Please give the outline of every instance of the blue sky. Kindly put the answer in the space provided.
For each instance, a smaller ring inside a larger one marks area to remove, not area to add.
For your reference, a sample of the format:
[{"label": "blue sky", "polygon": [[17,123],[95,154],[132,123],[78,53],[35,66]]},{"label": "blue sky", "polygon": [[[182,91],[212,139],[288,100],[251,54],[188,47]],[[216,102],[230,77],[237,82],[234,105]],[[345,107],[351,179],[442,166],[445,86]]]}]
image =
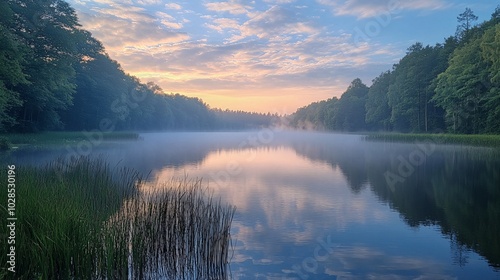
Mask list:
[{"label": "blue sky", "polygon": [[415,42],[433,45],[454,34],[457,23],[456,17],[469,6],[479,18],[478,23],[490,18],[498,2],[489,0],[470,1],[430,0],[270,0],[248,1],[231,0],[221,1],[204,0],[196,1],[127,0],[68,0],[76,10],[82,25],[103,43],[111,57],[119,62],[127,72],[140,78],[143,82],[154,81],[167,91],[201,98],[212,107],[216,108],[266,112],[289,113],[312,102],[341,95],[353,79],[359,77],[367,84],[382,72],[388,70],[403,57],[407,48]]}]

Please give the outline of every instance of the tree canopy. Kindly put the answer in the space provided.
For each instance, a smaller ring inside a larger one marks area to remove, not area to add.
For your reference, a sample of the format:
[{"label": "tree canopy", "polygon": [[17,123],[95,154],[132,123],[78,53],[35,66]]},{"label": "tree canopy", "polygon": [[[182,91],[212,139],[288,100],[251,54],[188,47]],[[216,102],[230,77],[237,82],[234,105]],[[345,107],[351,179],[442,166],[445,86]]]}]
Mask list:
[{"label": "tree canopy", "polygon": [[99,128],[104,122],[115,129],[145,130],[234,128],[253,127],[271,124],[274,115],[213,110],[199,98],[191,98],[178,94],[167,94],[155,83],[143,83],[137,78],[126,73],[119,64],[108,56],[102,44],[87,31],[81,28],[75,10],[63,0],[35,0],[25,1],[9,0],[0,2],[0,84],[0,132],[32,132],[48,130],[89,130]]},{"label": "tree canopy", "polygon": [[[301,108],[290,117],[292,125],[300,127],[305,123],[310,127],[343,131],[377,130],[421,133],[426,132],[445,131],[470,134],[477,133],[500,133],[500,5],[492,15],[491,19],[479,25],[473,25],[477,18],[469,7],[457,17],[458,21],[457,34],[434,46],[424,46],[420,43],[416,43],[409,47],[405,56],[389,71],[383,73],[375,79],[369,88],[363,85],[359,79],[354,80],[339,100],[333,98]],[[363,122],[359,117],[364,116]],[[358,94],[353,93],[354,88]]]}]

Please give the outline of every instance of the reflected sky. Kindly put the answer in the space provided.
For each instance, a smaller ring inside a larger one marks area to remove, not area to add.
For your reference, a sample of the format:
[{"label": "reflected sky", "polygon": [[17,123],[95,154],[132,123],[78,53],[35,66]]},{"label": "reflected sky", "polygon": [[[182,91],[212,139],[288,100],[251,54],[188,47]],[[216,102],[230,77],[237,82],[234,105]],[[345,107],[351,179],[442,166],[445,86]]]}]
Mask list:
[{"label": "reflected sky", "polygon": [[[490,270],[479,255],[471,254],[470,266],[458,268],[452,264],[450,242],[443,237],[437,226],[410,228],[402,221],[400,215],[371,193],[368,181],[361,192],[353,192],[341,167],[313,157],[318,147],[312,138],[313,143],[301,143],[299,148],[291,143],[240,149],[220,149],[209,152],[199,163],[159,169],[153,173],[154,181],[167,181],[173,178],[192,177],[208,179],[210,189],[224,201],[238,206],[231,231],[236,245],[231,267],[235,279],[336,279],[449,279],[477,275]],[[338,154],[350,153],[359,160],[359,143],[356,135],[347,142],[335,142],[322,148]],[[313,155],[310,159],[303,155],[308,153]]]},{"label": "reflected sky", "polygon": [[[453,240],[453,235],[462,240],[461,228],[445,225],[449,222],[431,215],[415,224],[408,222],[410,218],[401,205],[418,205],[418,202],[405,201],[395,194],[385,194],[386,187],[376,180],[389,166],[390,159],[416,149],[411,145],[391,145],[362,142],[360,136],[313,133],[273,132],[266,136],[261,132],[143,134],[142,141],[101,147],[92,152],[106,155],[110,162],[124,164],[149,175],[149,182],[167,182],[174,178],[203,178],[214,196],[237,207],[232,226],[234,253],[231,260],[233,279],[499,279],[500,273],[489,266],[486,260],[463,241]],[[449,154],[445,151],[429,158],[429,168],[445,171]],[[20,152],[9,155],[11,159],[29,162],[29,157]],[[415,180],[406,183],[409,191],[415,191],[411,184],[418,184],[421,171],[416,170]],[[442,181],[438,175],[424,173],[437,183]],[[425,213],[426,204],[422,201],[420,213]],[[52,151],[50,156],[55,157],[57,152]],[[458,152],[453,151],[452,155],[456,158]]]}]

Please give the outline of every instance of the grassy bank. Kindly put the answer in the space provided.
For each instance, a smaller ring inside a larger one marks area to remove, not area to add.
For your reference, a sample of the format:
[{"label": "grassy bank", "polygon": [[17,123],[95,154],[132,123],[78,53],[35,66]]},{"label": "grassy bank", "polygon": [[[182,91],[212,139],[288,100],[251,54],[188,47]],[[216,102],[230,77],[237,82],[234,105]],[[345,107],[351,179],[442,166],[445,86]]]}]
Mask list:
[{"label": "grassy bank", "polygon": [[138,133],[130,132],[109,132],[105,133],[99,132],[100,133],[80,132],[43,132],[41,133],[23,133],[5,134],[1,134],[0,137],[6,139],[9,143],[17,145],[21,144],[38,145],[53,144],[70,143],[74,143],[85,140],[93,141],[128,140],[138,140],[139,136]]},{"label": "grassy bank", "polygon": [[[152,194],[145,195],[139,191],[142,182],[135,172],[127,169],[113,170],[103,161],[82,158],[71,163],[56,161],[43,168],[19,167],[15,169],[16,219],[16,274],[7,270],[9,247],[2,241],[0,260],[3,264],[0,273],[0,279],[128,279],[157,279],[163,276],[173,279],[201,278],[206,279],[223,279],[227,277],[227,265],[230,240],[229,232],[234,208],[212,200],[205,193],[199,181],[164,185]],[[0,201],[0,220],[7,221],[8,215],[6,198]],[[1,178],[7,178],[4,169]],[[7,188],[3,192],[7,198]]]},{"label": "grassy bank", "polygon": [[376,133],[372,134],[366,135],[364,139],[368,141],[398,142],[434,141],[435,143],[446,144],[469,145],[472,146],[497,147],[500,147],[500,135],[468,135],[446,134],[414,134],[392,133]]}]

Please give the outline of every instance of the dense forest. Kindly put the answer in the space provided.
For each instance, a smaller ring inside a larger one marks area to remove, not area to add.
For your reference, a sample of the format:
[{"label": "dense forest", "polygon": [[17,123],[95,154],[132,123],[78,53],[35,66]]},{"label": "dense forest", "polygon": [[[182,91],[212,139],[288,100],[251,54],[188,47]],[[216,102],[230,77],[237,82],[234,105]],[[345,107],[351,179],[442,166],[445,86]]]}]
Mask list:
[{"label": "dense forest", "polygon": [[[153,82],[143,83],[137,78],[126,73],[119,64],[108,56],[102,44],[80,25],[74,9],[63,0],[37,0],[25,1],[9,0],[0,2],[0,132],[32,132],[50,130],[90,130],[104,126],[119,130],[241,129],[268,126],[277,119],[277,115],[213,109],[199,99],[176,94],[167,94]],[[407,54],[393,68],[374,79],[369,88],[359,79],[355,79],[341,97],[314,103],[299,109],[290,116],[290,122],[294,127],[347,131],[379,131],[428,132],[447,131],[457,133],[500,133],[500,17],[500,8],[497,8],[489,21],[474,26],[477,18],[469,8],[459,15],[457,33],[440,44],[427,46],[417,43],[408,48]]]},{"label": "dense forest", "polygon": [[341,97],[313,103],[298,110],[290,116],[290,122],[294,127],[346,131],[390,131],[422,133],[447,131],[453,133],[473,134],[484,133],[500,133],[500,5],[492,15],[491,19],[479,25],[473,25],[478,18],[469,7],[458,17],[457,33],[436,46],[424,46],[418,42],[408,48],[406,55],[389,71],[382,73],[375,79],[369,88],[359,79],[355,79]]},{"label": "dense forest", "polygon": [[202,100],[177,94],[165,94],[158,85],[151,82],[144,84],[137,78],[126,73],[119,64],[108,56],[102,44],[80,25],[74,9],[66,1],[56,0],[33,0],[27,1],[7,0],[0,3],[0,132],[33,132],[49,130],[88,130],[102,127],[124,130],[237,129],[270,125],[276,115],[210,109]]}]

